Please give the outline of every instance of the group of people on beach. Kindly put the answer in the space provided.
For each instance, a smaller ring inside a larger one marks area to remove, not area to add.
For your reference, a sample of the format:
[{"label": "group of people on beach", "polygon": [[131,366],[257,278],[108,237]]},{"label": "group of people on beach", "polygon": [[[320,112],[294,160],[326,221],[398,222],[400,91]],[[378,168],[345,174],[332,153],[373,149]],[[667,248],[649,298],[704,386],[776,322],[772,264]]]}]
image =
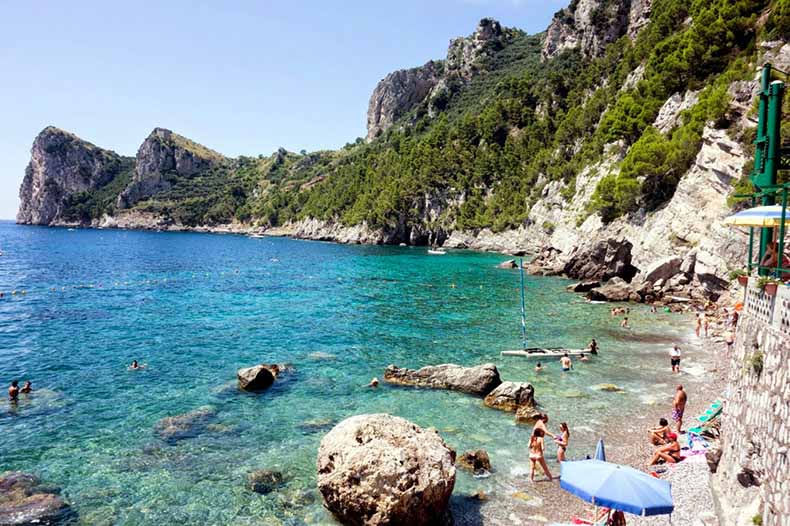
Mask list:
[{"label": "group of people on beach", "polygon": [[26,381],[22,388],[20,388],[18,380],[13,380],[10,385],[8,389],[8,397],[10,402],[17,402],[20,394],[28,394],[32,392],[32,382],[29,380]]},{"label": "group of people on beach", "polygon": [[674,432],[670,427],[666,418],[660,418],[658,426],[648,429],[648,435],[650,440],[653,445],[658,446],[648,464],[648,467],[660,462],[675,463],[681,461],[681,447],[678,440],[679,435],[683,434],[682,427],[683,417],[688,398],[687,394],[682,385],[677,385],[675,394],[672,404],[672,419],[676,426]]},{"label": "group of people on beach", "polygon": [[570,434],[569,428],[567,422],[561,422],[559,427],[560,432],[556,434],[550,433],[546,427],[550,417],[545,413],[541,413],[538,417],[534,425],[529,444],[530,476],[530,480],[534,483],[536,468],[540,466],[550,483],[553,479],[545,458],[545,437],[550,436],[557,446],[557,461],[561,462],[566,460],[566,452],[569,444]]}]

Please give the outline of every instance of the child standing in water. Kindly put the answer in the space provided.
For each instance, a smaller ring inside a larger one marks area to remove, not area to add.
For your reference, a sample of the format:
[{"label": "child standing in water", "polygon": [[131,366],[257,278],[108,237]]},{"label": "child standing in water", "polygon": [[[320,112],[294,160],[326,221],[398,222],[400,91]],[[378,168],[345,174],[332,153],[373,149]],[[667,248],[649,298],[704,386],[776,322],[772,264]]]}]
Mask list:
[{"label": "child standing in water", "polygon": [[529,447],[530,471],[530,479],[533,483],[535,480],[535,474],[536,466],[539,464],[551,483],[553,479],[545,460],[544,455],[545,446],[544,441],[544,431],[540,428],[535,428],[530,439]]}]

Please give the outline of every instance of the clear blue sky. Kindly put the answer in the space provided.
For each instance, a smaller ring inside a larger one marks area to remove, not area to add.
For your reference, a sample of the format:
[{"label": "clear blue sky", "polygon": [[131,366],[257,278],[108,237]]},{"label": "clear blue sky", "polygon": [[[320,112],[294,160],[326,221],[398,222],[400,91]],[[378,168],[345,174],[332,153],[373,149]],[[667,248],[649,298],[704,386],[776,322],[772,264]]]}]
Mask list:
[{"label": "clear blue sky", "polygon": [[198,2],[194,1],[140,1],[134,2],[70,1],[0,1],[0,218],[15,218],[19,188],[35,135],[48,124],[63,128],[102,147],[132,156],[153,127],[166,127],[230,156],[268,154],[281,146],[293,151],[336,148],[365,134],[367,104],[372,89],[388,72],[444,57],[450,38],[471,33],[479,19],[487,15],[531,33],[543,31],[565,0],[419,0],[335,2],[320,0]]}]

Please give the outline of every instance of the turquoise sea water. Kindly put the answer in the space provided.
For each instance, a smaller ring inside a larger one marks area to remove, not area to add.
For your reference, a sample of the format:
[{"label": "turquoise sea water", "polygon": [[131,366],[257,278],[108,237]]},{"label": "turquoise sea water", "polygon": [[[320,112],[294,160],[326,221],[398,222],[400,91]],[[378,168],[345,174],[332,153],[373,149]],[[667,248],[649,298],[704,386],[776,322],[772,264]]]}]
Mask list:
[{"label": "turquoise sea water", "polygon": [[[14,407],[0,404],[0,470],[27,470],[60,487],[82,524],[160,525],[165,524],[333,524],[314,488],[317,444],[331,424],[356,413],[389,412],[438,429],[448,443],[459,450],[482,447],[490,452],[496,473],[483,481],[459,470],[456,495],[482,488],[494,492],[503,481],[525,476],[527,428],[515,426],[511,414],[485,408],[480,399],[452,392],[364,386],[390,363],[411,367],[450,362],[470,365],[494,361],[505,379],[534,382],[538,400],[552,416],[550,428],[567,419],[575,433],[571,456],[587,454],[597,436],[592,429],[611,418],[639,412],[641,404],[648,403],[657,370],[668,370],[666,342],[687,332],[683,318],[635,307],[630,317],[635,328],[627,332],[609,317],[609,305],[592,305],[565,291],[566,279],[527,277],[528,332],[534,345],[582,346],[595,335],[603,351],[597,359],[563,375],[555,362],[537,377],[530,361],[499,357],[499,351],[520,346],[518,273],[494,268],[503,256],[462,251],[429,257],[424,248],[350,246],[272,238],[256,239],[232,235],[53,229],[0,223],[0,251],[0,376],[6,385],[13,379],[31,379],[37,391]],[[159,419],[207,405],[217,409],[216,420],[198,436],[170,444],[159,439],[152,429]],[[234,386],[236,369],[261,362],[291,363],[295,370],[268,392],[258,395],[239,393]],[[283,471],[288,483],[266,496],[245,489],[245,473],[258,467]],[[600,392],[591,387],[611,382],[627,389],[621,394]],[[126,371],[133,358],[149,365],[144,371]]]}]

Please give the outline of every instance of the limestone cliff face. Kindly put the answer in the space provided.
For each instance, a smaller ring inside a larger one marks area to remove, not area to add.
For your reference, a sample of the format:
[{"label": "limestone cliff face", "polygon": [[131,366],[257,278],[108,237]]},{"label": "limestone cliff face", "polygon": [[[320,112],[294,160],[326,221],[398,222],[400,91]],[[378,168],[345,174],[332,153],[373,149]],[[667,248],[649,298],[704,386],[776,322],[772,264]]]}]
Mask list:
[{"label": "limestone cliff face", "polygon": [[637,37],[638,31],[648,23],[652,0],[574,0],[569,6],[557,12],[547,30],[542,51],[543,59],[550,59],[567,49],[579,49],[585,57],[590,58],[600,56],[608,44],[626,34],[633,39]]},{"label": "limestone cliff face", "polygon": [[439,81],[444,67],[440,62],[430,61],[421,67],[399,70],[389,74],[376,86],[370,98],[367,116],[367,139],[371,140],[394,124],[397,120],[422,101]]},{"label": "limestone cliff face", "polygon": [[20,191],[20,206],[17,217],[17,223],[47,225],[60,220],[66,201],[71,195],[104,186],[114,178],[122,168],[123,158],[114,152],[100,148],[63,130],[51,126],[46,128],[36,137],[31,150],[31,160],[27,167]]},{"label": "limestone cliff face", "polygon": [[441,96],[452,82],[467,82],[481,69],[485,67],[485,59],[506,46],[511,40],[513,30],[503,29],[498,21],[485,17],[479,23],[474,33],[468,37],[461,37],[451,40],[445,61],[431,61],[420,67],[395,71],[389,74],[378,83],[370,98],[367,116],[367,140],[371,140],[390,127],[400,118],[424,101]]},{"label": "limestone cliff face", "polygon": [[118,197],[116,206],[121,209],[128,208],[139,202],[171,187],[174,177],[189,177],[207,169],[224,160],[222,155],[164,128],[155,128],[142,144],[137,152],[134,176],[131,182]]}]

